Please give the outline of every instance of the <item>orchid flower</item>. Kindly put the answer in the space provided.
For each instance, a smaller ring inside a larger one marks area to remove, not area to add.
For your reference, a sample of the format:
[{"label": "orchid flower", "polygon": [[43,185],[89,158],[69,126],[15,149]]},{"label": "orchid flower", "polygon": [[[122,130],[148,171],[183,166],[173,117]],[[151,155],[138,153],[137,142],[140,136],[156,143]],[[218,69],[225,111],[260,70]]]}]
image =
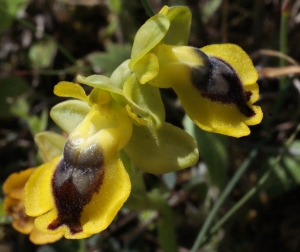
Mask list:
[{"label": "orchid flower", "polygon": [[[249,125],[259,124],[263,115],[260,107],[252,104],[258,100],[258,87],[257,83],[258,75],[248,55],[239,47],[233,44],[211,45],[199,49],[185,45],[187,40],[191,15],[189,10],[185,7],[171,7],[165,6],[158,14],[150,18],[137,32],[134,42],[129,67],[132,73],[128,82],[135,78],[141,85],[146,83],[159,88],[173,88],[180,100],[189,117],[193,120],[195,124],[204,130],[236,137],[240,137],[250,134]],[[181,28],[185,33],[178,32]]]},{"label": "orchid flower", "polygon": [[69,135],[62,152],[59,156],[40,166],[31,176],[25,187],[25,204],[26,214],[35,218],[35,226],[44,233],[49,234],[63,233],[66,238],[73,239],[86,238],[107,228],[129,196],[131,189],[131,182],[122,162],[119,157],[119,150],[124,149],[132,160],[136,160],[139,168],[154,173],[162,173],[187,167],[196,163],[198,159],[198,153],[196,144],[192,137],[179,128],[164,122],[164,111],[157,88],[148,85],[141,88],[129,88],[126,95],[121,86],[122,80],[122,65],[110,78],[99,75],[94,75],[87,77],[78,76],[78,81],[92,87],[92,90],[88,96],[79,84],[68,82],[62,82],[55,86],[54,93],[59,96],[76,98],[79,100],[69,100],[56,105],[52,110],[50,114],[55,122]]}]

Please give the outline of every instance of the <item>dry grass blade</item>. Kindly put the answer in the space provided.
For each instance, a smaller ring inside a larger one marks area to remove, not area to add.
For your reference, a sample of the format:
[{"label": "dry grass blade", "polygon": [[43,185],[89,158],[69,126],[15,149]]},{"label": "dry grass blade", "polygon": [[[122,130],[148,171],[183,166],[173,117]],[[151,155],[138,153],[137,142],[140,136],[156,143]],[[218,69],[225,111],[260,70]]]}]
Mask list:
[{"label": "dry grass blade", "polygon": [[275,50],[266,49],[262,49],[258,51],[259,54],[268,56],[272,56],[285,59],[288,62],[293,65],[298,65],[298,63],[291,57],[287,55]]},{"label": "dry grass blade", "polygon": [[266,68],[258,69],[258,73],[260,77],[275,78],[283,76],[291,75],[300,74],[300,66],[299,66],[293,65],[295,66],[289,66],[277,68],[268,67]]}]

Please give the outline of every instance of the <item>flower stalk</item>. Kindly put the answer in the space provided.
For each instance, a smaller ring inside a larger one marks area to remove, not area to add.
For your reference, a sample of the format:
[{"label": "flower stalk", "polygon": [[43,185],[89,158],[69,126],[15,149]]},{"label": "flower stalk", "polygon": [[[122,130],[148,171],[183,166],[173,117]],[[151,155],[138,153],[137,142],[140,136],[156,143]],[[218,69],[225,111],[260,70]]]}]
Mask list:
[{"label": "flower stalk", "polygon": [[150,17],[154,15],[155,15],[155,13],[152,8],[148,0],[141,0],[142,3],[147,13]]}]

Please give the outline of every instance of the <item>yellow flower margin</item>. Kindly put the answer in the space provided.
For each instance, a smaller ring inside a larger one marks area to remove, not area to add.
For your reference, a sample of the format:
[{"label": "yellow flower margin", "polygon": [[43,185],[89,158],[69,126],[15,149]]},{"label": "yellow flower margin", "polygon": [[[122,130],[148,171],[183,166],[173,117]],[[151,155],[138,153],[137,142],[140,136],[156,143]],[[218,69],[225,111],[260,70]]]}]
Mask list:
[{"label": "yellow flower margin", "polygon": [[29,178],[36,168],[30,168],[25,170],[11,174],[6,180],[3,185],[3,190],[6,195],[4,202],[4,209],[6,213],[12,216],[13,220],[12,225],[18,232],[29,235],[29,238],[31,242],[38,245],[42,244],[51,243],[56,241],[63,237],[63,233],[59,232],[55,234],[47,234],[43,233],[37,229],[34,225],[34,218],[29,216],[25,213],[24,202],[24,189],[25,185]]}]

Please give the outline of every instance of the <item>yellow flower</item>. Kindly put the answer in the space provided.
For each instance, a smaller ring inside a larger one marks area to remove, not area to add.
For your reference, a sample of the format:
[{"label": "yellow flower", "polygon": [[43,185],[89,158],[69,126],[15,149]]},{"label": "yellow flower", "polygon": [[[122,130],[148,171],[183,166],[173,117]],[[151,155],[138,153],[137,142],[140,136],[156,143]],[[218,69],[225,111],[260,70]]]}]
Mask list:
[{"label": "yellow flower", "polygon": [[25,188],[25,206],[27,215],[36,217],[34,225],[44,233],[52,234],[63,233],[66,238],[73,239],[86,238],[107,228],[129,195],[131,186],[129,178],[122,163],[119,159],[118,152],[128,141],[131,135],[132,123],[119,105],[114,102],[110,102],[109,96],[100,96],[107,98],[104,106],[93,104],[90,110],[83,120],[69,136],[64,147],[63,156],[57,157],[37,168],[28,181]]},{"label": "yellow flower", "polygon": [[[185,168],[194,164],[198,158],[198,153],[195,141],[190,135],[178,128],[164,122],[164,112],[158,89],[149,85],[138,86],[131,82],[126,88],[126,92],[122,90],[124,83],[124,63],[113,74],[111,79],[100,75],[94,75],[87,77],[78,76],[78,81],[93,87],[90,94],[86,95],[84,89],[78,84],[67,82],[60,82],[54,89],[54,93],[59,96],[76,98],[80,100],[70,100],[60,103],[53,107],[50,114],[52,118],[69,136],[64,146],[61,156],[55,158],[39,167],[31,176],[25,187],[25,204],[26,214],[36,217],[34,224],[40,230],[51,235],[61,231],[67,239],[79,239],[88,237],[105,229],[111,222],[129,196],[131,188],[130,180],[122,162],[119,158],[119,152],[122,148],[141,169],[154,173],[162,173]],[[47,152],[47,145],[44,145],[44,157]]]},{"label": "yellow flower", "polygon": [[26,183],[33,172],[36,168],[29,168],[29,169],[11,174],[6,180],[3,185],[3,190],[6,195],[4,202],[4,209],[13,219],[12,226],[18,231],[24,234],[29,234],[30,241],[36,244],[44,244],[54,242],[58,240],[63,236],[61,232],[54,235],[45,234],[39,231],[34,225],[34,218],[29,216],[25,213],[24,202],[24,188]]},{"label": "yellow flower", "polygon": [[[239,47],[233,44],[211,45],[199,49],[192,47],[186,46],[178,38],[179,31],[174,32],[174,27],[184,27],[189,29],[190,19],[189,11],[182,7],[176,7],[170,8],[165,6],[158,14],[150,18],[139,30],[136,35],[129,64],[129,68],[140,84],[149,84],[159,88],[173,88],[180,100],[188,115],[194,122],[198,126],[204,130],[236,137],[248,135],[250,131],[247,125],[254,125],[260,123],[263,115],[260,107],[252,105],[258,98],[258,87],[257,83],[258,75],[248,55]],[[187,36],[189,32],[184,32],[183,37]]]},{"label": "yellow flower", "polygon": [[157,55],[161,62],[159,74],[152,80],[149,83],[156,86],[164,85],[165,86],[171,86],[177,94],[188,115],[194,122],[198,126],[204,130],[223,134],[236,137],[240,137],[250,134],[249,125],[254,125],[260,123],[263,115],[260,107],[252,104],[258,100],[259,89],[256,82],[258,75],[248,55],[238,46],[231,44],[223,44],[221,45],[210,45],[199,49],[191,47],[177,47],[165,45],[161,45],[157,50]]}]

